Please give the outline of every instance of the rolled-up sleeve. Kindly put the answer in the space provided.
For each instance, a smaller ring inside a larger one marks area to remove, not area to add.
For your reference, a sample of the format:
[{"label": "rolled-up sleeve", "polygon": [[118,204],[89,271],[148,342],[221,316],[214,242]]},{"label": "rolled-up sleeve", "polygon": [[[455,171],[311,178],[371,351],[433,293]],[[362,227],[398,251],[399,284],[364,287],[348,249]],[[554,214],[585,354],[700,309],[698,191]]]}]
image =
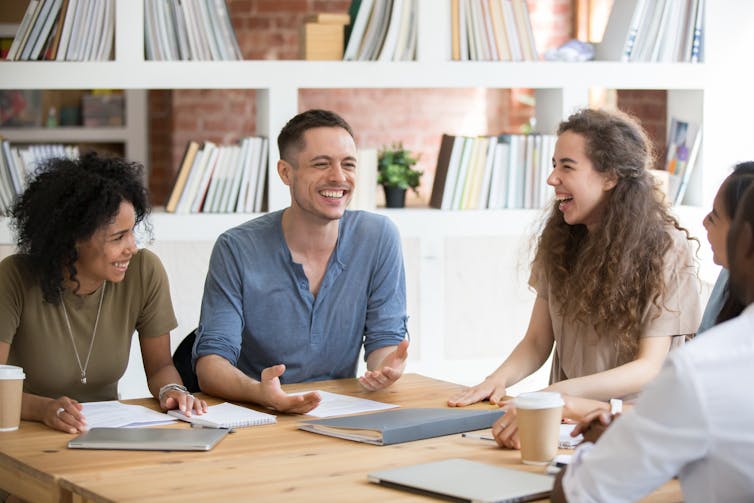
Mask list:
[{"label": "rolled-up sleeve", "polygon": [[400,238],[397,228],[390,220],[385,219],[385,224],[382,230],[382,234],[378,242],[379,250],[378,259],[371,278],[365,325],[365,340],[364,345],[366,359],[372,351],[380,348],[399,344],[406,336],[407,328],[405,273]]},{"label": "rolled-up sleeve", "polygon": [[213,354],[223,357],[235,366],[239,358],[244,324],[242,295],[243,291],[243,274],[240,263],[234,253],[231,237],[225,234],[219,237],[212,251],[201,307],[200,321],[192,355],[192,362],[195,366],[197,358]]}]

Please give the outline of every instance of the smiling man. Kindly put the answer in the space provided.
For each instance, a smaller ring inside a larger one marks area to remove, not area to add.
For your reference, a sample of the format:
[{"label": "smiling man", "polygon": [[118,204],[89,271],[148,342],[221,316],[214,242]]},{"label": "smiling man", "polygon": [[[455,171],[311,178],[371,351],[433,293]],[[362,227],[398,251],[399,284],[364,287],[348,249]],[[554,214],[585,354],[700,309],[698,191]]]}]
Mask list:
[{"label": "smiling man", "polygon": [[355,186],[356,150],[351,127],[334,112],[311,109],[294,117],[284,126],[278,138],[279,151],[278,174],[291,191],[290,207],[259,217],[223,233],[216,242],[210,261],[193,358],[201,390],[227,399],[257,403],[282,412],[307,413],[321,401],[318,393],[290,396],[281,390],[280,383],[288,383],[354,377],[363,343],[368,370],[359,380],[368,391],[387,387],[401,377],[407,356],[405,290],[405,275],[398,231],[387,218],[366,212],[346,210]]}]

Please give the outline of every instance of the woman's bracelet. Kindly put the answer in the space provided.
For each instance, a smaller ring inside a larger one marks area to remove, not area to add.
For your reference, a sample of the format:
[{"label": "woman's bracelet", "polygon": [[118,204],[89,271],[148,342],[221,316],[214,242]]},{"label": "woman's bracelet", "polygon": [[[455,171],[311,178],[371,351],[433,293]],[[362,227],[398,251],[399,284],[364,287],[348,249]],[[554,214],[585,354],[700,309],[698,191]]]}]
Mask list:
[{"label": "woman's bracelet", "polygon": [[158,396],[160,401],[162,401],[166,393],[171,390],[178,390],[188,394],[188,391],[186,387],[182,385],[174,383],[170,383],[165,385],[160,388]]}]

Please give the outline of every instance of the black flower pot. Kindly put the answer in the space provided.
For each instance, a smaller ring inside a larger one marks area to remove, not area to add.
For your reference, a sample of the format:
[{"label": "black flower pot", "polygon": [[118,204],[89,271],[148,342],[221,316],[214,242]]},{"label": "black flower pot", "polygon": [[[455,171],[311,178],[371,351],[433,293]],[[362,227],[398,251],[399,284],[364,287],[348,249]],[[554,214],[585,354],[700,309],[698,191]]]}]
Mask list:
[{"label": "black flower pot", "polygon": [[393,187],[383,186],[385,194],[387,208],[401,208],[405,207],[405,201],[406,189],[398,187]]}]

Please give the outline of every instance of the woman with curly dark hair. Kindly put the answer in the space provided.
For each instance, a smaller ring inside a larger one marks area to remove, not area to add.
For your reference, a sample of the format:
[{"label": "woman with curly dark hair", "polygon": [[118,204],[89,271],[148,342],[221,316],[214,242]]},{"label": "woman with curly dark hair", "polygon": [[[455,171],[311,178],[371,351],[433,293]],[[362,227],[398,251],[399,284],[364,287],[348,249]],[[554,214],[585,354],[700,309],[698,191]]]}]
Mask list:
[{"label": "woman with curly dark hair", "polygon": [[134,231],[150,212],[141,166],[116,158],[105,158],[90,153],[78,160],[52,159],[41,166],[11,210],[12,225],[16,233],[18,253],[0,261],[0,363],[22,366],[26,375],[22,405],[22,419],[40,421],[52,428],[71,433],[87,429],[80,402],[118,399],[117,383],[127,367],[133,331],[138,331],[142,357],[150,391],[159,401],[162,409],[178,408],[182,411],[200,413],[206,410],[206,404],[185,391],[171,358],[169,333],[177,324],[171,302],[167,276],[158,258],[148,250],[137,248]]},{"label": "woman with curly dark hair", "polygon": [[[506,389],[542,366],[554,348],[549,390],[576,398],[566,401],[565,415],[579,417],[579,399],[589,399],[581,414],[594,409],[592,400],[632,397],[657,374],[672,344],[679,344],[696,330],[700,317],[698,282],[688,232],[671,216],[649,171],[653,147],[638,122],[624,113],[584,109],[560,124],[549,183],[555,190],[555,201],[537,244],[530,281],[537,294],[528,329],[524,337],[504,363],[483,382],[452,397],[448,404],[460,406],[486,399],[498,404],[506,395]],[[500,445],[517,446],[514,414],[507,414],[492,428]]]}]

